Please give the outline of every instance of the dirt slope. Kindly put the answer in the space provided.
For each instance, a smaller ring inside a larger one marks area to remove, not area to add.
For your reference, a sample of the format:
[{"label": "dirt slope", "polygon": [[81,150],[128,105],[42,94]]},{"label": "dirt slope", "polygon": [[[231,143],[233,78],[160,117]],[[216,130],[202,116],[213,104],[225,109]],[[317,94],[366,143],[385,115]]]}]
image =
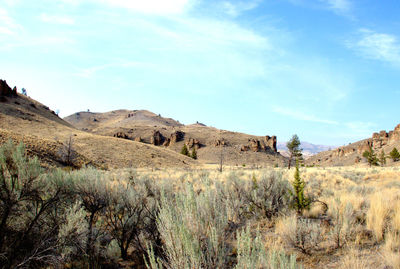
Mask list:
[{"label": "dirt slope", "polygon": [[26,145],[29,154],[38,156],[44,165],[54,165],[59,166],[63,164],[61,153],[63,146],[68,138],[72,136],[77,157],[75,161],[75,165],[93,165],[97,167],[108,168],[137,167],[186,167],[198,164],[192,159],[177,153],[171,150],[128,140],[124,140],[112,137],[98,135],[79,130],[59,117],[46,106],[30,98],[14,93],[10,93],[4,81],[0,81],[0,144],[11,138],[15,141],[23,141]]}]

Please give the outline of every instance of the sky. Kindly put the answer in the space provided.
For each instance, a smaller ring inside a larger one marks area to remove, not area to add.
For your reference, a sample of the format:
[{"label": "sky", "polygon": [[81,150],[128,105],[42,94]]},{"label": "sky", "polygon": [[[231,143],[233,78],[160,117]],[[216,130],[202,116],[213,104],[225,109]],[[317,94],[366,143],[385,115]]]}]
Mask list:
[{"label": "sky", "polygon": [[257,135],[277,135],[279,141],[286,141],[294,134],[311,143],[338,146],[369,137],[376,131],[391,130],[400,122],[400,15],[400,2],[396,0],[251,0],[243,1],[213,0],[0,0],[0,79],[5,79],[11,87],[25,88],[29,96],[56,110],[64,117],[79,111],[105,112],[117,109],[146,109],[165,117],[171,117],[187,125],[198,121],[217,128]]}]

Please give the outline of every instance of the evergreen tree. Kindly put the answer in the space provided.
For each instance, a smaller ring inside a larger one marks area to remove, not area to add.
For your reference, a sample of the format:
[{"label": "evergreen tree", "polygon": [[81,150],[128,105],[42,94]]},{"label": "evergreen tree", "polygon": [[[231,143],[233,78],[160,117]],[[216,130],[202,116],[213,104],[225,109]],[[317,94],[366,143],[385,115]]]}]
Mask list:
[{"label": "evergreen tree", "polygon": [[400,160],[400,154],[396,147],[394,147],[392,151],[390,153],[390,158],[395,162]]},{"label": "evergreen tree", "polygon": [[374,151],[370,145],[369,150],[365,151],[364,150],[363,156],[367,161],[370,167],[373,165],[378,165],[378,159],[375,152]]},{"label": "evergreen tree", "polygon": [[291,167],[291,164],[293,160],[293,159],[297,161],[302,159],[302,150],[300,147],[301,142],[300,142],[299,138],[296,134],[292,136],[292,137],[287,143],[286,145],[288,149],[290,155],[289,156],[289,160],[288,169],[292,168]]},{"label": "evergreen tree", "polygon": [[382,148],[382,150],[379,156],[379,161],[381,166],[384,166],[386,163],[386,158],[384,150]]},{"label": "evergreen tree", "polygon": [[185,143],[181,150],[181,154],[186,155],[184,156],[189,156],[189,151]]},{"label": "evergreen tree", "polygon": [[296,162],[296,170],[294,176],[294,181],[290,184],[292,184],[293,190],[291,193],[294,199],[293,202],[293,207],[298,212],[296,213],[301,214],[303,210],[309,208],[311,202],[310,198],[305,196],[304,193],[305,183],[303,179],[301,179],[299,168],[299,164],[300,163]]},{"label": "evergreen tree", "polygon": [[196,160],[197,158],[197,153],[196,148],[193,148],[192,152],[191,157]]}]

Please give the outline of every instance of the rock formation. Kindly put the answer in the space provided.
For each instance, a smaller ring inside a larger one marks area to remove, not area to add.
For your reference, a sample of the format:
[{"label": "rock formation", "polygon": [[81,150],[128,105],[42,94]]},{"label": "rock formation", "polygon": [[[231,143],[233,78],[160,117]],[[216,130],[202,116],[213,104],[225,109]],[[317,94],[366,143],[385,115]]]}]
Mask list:
[{"label": "rock formation", "polygon": [[162,145],[165,139],[165,137],[159,132],[161,131],[155,130],[152,135],[150,139],[150,144],[157,146],[158,146]]},{"label": "rock formation", "polygon": [[118,132],[113,135],[113,136],[118,138],[129,139],[129,137],[126,133],[122,132]]},{"label": "rock formation", "polygon": [[15,86],[14,89],[11,89],[8,85],[5,80],[0,80],[0,96],[17,96],[17,89]]},{"label": "rock formation", "polygon": [[190,140],[186,141],[186,145],[187,145],[189,149],[194,148],[192,147],[196,148],[196,150],[200,148],[201,146],[201,145],[200,141],[194,138],[190,138],[188,139]]},{"label": "rock formation", "polygon": [[276,153],[277,151],[277,146],[276,148],[277,141],[276,136],[265,136],[264,141],[261,141],[253,138],[249,139],[248,140],[248,144],[246,145],[242,145],[241,147],[241,151],[264,152],[271,151],[272,151]]}]

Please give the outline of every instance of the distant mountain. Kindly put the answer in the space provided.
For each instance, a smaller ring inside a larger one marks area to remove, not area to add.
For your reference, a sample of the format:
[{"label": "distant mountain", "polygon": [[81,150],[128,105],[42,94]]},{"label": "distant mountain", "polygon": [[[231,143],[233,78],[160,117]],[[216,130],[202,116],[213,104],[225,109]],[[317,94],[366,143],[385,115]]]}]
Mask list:
[{"label": "distant mountain", "polygon": [[[322,145],[318,145],[307,142],[301,142],[301,146],[300,146],[303,150],[303,155],[307,158],[308,158],[321,152],[330,150],[335,148],[334,146]],[[277,145],[278,152],[285,156],[288,156],[286,144],[288,142],[278,142]]]}]

